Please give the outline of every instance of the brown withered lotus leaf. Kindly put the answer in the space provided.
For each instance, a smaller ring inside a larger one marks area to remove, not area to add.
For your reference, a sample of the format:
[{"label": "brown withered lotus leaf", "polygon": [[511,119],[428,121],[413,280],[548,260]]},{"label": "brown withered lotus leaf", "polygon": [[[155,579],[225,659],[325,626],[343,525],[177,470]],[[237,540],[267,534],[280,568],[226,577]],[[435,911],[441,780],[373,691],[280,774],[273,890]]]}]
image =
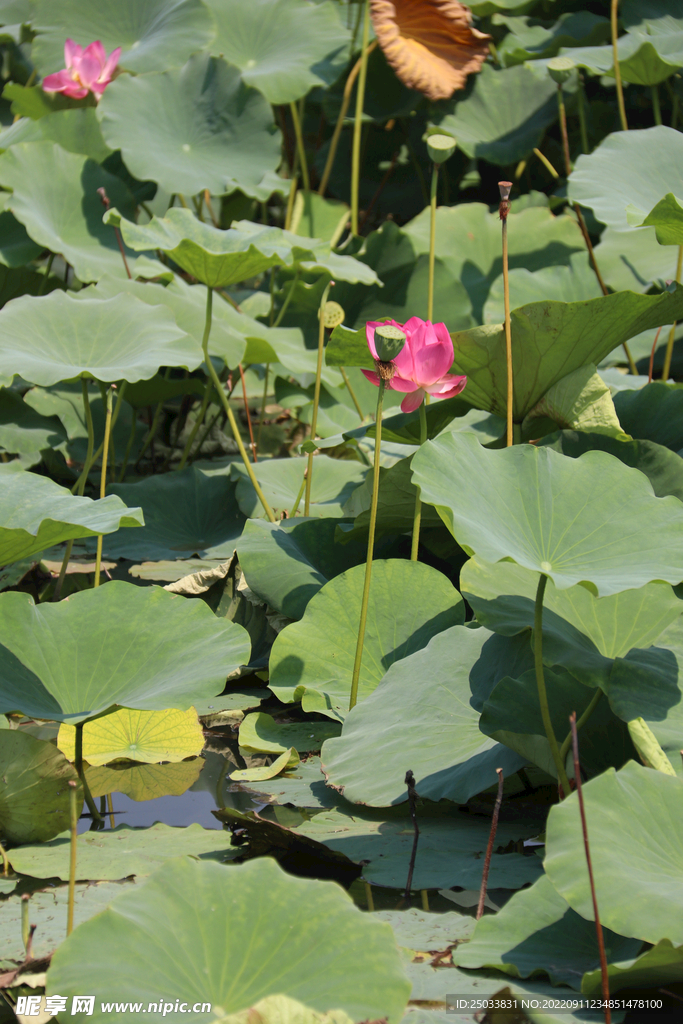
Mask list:
[{"label": "brown withered lotus leaf", "polygon": [[468,8],[455,0],[370,0],[371,15],[375,33],[389,63],[405,85],[421,92],[432,100],[447,99],[455,91],[464,87],[468,73],[478,72],[488,53],[487,40],[492,38],[471,26],[471,15]]}]

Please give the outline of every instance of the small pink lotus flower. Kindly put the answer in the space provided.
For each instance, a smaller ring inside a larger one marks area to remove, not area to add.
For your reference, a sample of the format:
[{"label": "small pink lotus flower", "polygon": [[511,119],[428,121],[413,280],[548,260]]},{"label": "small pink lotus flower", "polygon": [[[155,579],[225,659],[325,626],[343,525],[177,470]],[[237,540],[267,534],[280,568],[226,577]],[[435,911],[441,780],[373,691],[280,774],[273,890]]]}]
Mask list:
[{"label": "small pink lotus flower", "polygon": [[60,92],[71,98],[82,99],[91,91],[99,98],[111,80],[121,53],[121,48],[116,48],[108,58],[101,41],[92,42],[85,50],[68,38],[64,48],[66,68],[60,72],[46,76],[41,85],[46,92]]},{"label": "small pink lotus flower", "polygon": [[[454,358],[453,344],[445,324],[441,323],[436,324],[413,317],[401,325],[392,320],[388,321],[406,334],[406,342],[402,350],[392,363],[395,372],[391,379],[385,383],[387,388],[408,393],[401,404],[401,410],[406,413],[412,412],[420,406],[426,393],[443,398],[453,397],[463,390],[467,382],[466,376],[459,376],[448,373]],[[376,360],[377,354],[374,342],[374,332],[380,322],[369,322],[366,326],[366,335],[370,352]],[[379,387],[380,376],[375,372],[363,369],[365,377]]]}]

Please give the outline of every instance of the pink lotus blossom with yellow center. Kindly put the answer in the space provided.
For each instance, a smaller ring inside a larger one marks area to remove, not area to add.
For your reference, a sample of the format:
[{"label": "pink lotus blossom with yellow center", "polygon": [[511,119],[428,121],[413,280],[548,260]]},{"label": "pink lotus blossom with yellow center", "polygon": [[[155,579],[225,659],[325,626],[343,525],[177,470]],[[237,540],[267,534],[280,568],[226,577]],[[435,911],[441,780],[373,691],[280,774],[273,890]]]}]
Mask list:
[{"label": "pink lotus blossom with yellow center", "polygon": [[107,57],[105,49],[100,41],[93,42],[84,49],[67,38],[64,49],[66,68],[43,79],[42,86],[46,92],[59,92],[73,99],[83,99],[92,91],[98,99],[111,80],[121,53],[121,47],[117,48]]},{"label": "pink lotus blossom with yellow center", "polygon": [[[394,374],[386,383],[386,388],[407,393],[401,404],[401,410],[406,413],[417,410],[427,394],[441,398],[450,398],[461,392],[467,383],[467,377],[448,373],[454,361],[453,343],[444,323],[433,324],[414,316],[402,325],[392,320],[387,322],[405,332],[406,342],[401,352],[392,362]],[[366,337],[371,354],[378,359],[374,341],[374,331],[382,322],[368,322],[366,326]],[[381,380],[377,372],[363,369],[363,375],[378,387]]]}]

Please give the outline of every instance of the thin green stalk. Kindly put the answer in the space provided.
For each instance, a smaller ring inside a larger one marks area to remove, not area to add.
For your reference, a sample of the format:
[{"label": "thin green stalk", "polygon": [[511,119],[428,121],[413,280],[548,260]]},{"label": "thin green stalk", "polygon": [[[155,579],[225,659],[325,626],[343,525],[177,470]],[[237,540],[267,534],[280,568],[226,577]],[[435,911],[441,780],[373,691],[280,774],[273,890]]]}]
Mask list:
[{"label": "thin green stalk", "polygon": [[618,6],[619,0],[611,0],[611,28],[613,55],[614,72],[616,85],[617,99],[620,119],[622,130],[627,131],[628,127],[626,116],[622,82],[618,56]]},{"label": "thin green stalk", "polygon": [[[344,89],[341,106],[330,143],[323,173],[318,190],[318,195],[323,196],[326,190],[334,163],[339,141],[350,102],[353,87],[360,71],[363,59],[363,54],[358,59],[348,76]],[[373,40],[364,52],[366,60],[377,45],[377,41]]]},{"label": "thin green stalk", "polygon": [[79,722],[75,727],[75,767],[79,777],[83,786],[84,799],[95,823],[102,824],[103,820],[96,806],[88,786],[83,765],[82,748],[83,728],[84,722]]},{"label": "thin green stalk", "polygon": [[9,860],[6,852],[1,843],[0,845],[0,858],[2,861],[2,873],[3,877],[7,877],[9,873]]},{"label": "thin green stalk", "polygon": [[[105,427],[104,446],[103,450],[100,487],[100,500],[106,496],[106,482],[107,464],[112,421],[113,401],[113,392],[111,388],[106,392],[106,408]],[[103,535],[99,533],[97,541],[96,561],[95,570],[94,587],[97,588],[100,583],[100,573],[103,543]]]},{"label": "thin green stalk", "polygon": [[[668,380],[671,365],[675,336],[676,322],[674,322],[670,330],[667,344],[661,380],[665,381]],[[683,246],[679,246],[675,281],[680,284],[683,270]]]},{"label": "thin green stalk", "polygon": [[304,472],[301,485],[295,501],[289,514],[289,518],[293,518],[295,517],[304,494],[308,472],[308,468],[306,468]]},{"label": "thin green stalk", "polygon": [[565,165],[565,171],[567,178],[571,173],[571,162],[566,117],[566,112],[562,85],[558,83],[557,89],[559,118],[563,148],[563,153]]},{"label": "thin green stalk", "polygon": [[[578,720],[576,724],[577,730],[582,728],[588,720],[602,698],[603,692],[599,687],[595,694]],[[560,748],[560,758],[563,764],[566,764],[566,759],[572,744],[572,731],[570,730],[564,740]]]},{"label": "thin green stalk", "polygon": [[77,828],[78,820],[77,797],[77,785],[75,781],[69,779],[70,833],[70,865],[68,889],[68,902],[66,936],[70,935],[73,929],[74,917],[74,905],[77,859]]},{"label": "thin green stalk", "polygon": [[534,659],[540,709],[547,738],[558,775],[558,779],[566,799],[570,792],[569,783],[564,763],[560,756],[560,751],[552,725],[545,682],[542,649],[543,598],[548,578],[545,574],[541,572],[538,585],[535,603],[534,628]]},{"label": "thin green stalk", "polygon": [[302,129],[301,120],[296,102],[290,102],[290,109],[294,126],[297,148],[299,156],[299,162],[301,170],[303,186],[306,191],[310,191],[310,180],[305,151]]},{"label": "thin green stalk", "polygon": [[[316,435],[318,410],[319,405],[325,336],[325,322],[324,311],[332,281],[327,283],[322,295],[319,312],[319,332],[317,362],[312,416],[311,421],[310,436],[313,441]],[[304,516],[309,516],[312,481],[314,452],[308,454],[307,474],[305,485]]]},{"label": "thin green stalk", "polygon": [[656,84],[651,87],[651,93],[653,114],[655,125],[660,126],[662,125],[662,121],[661,110],[658,87]]},{"label": "thin green stalk", "polygon": [[350,382],[344,367],[340,366],[339,368],[347,389],[362,423],[364,419],[364,415],[356,395]]},{"label": "thin green stalk", "polygon": [[[83,497],[86,483],[91,466],[94,460],[93,454],[94,444],[94,429],[88,391],[88,382],[86,378],[81,378],[83,404],[85,421],[88,435],[86,454],[86,459],[81,473],[76,483],[71,492]],[[73,540],[68,540],[61,568],[52,599],[53,602],[59,601],[73,546]]]},{"label": "thin green stalk", "polygon": [[29,916],[29,908],[30,894],[24,893],[21,898],[21,921],[22,941],[24,946],[26,959],[28,959],[30,947],[31,935]]},{"label": "thin green stalk", "polygon": [[[422,506],[419,486],[417,486],[413,526],[411,553],[411,560],[417,561],[418,555],[419,542],[421,522],[421,508]],[[424,400],[419,406],[420,422],[420,446],[426,442],[428,433],[426,410],[426,404]]]},{"label": "thin green stalk", "polygon": [[579,71],[578,76],[578,111],[582,151],[584,154],[588,154],[590,151],[589,147],[587,129],[585,109],[585,94],[583,82],[583,77]]},{"label": "thin green stalk", "polygon": [[131,430],[125,452],[122,466],[118,478],[118,482],[122,482],[126,471],[132,449],[135,439],[137,424],[137,414],[134,408],[131,423]]},{"label": "thin green stalk", "polygon": [[358,81],[352,147],[351,184],[351,231],[354,236],[358,236],[359,190],[361,139],[362,121],[367,73],[367,55],[370,21],[370,0],[365,0],[365,6],[363,26],[361,64]]},{"label": "thin green stalk", "polygon": [[512,348],[511,329],[509,284],[508,257],[507,210],[502,220],[502,254],[504,293],[504,322],[506,345],[507,379],[507,433],[506,442],[507,446],[512,446],[514,442],[513,417],[514,394]]},{"label": "thin green stalk", "polygon": [[260,448],[262,430],[265,416],[265,412],[268,390],[270,367],[270,363],[267,363],[265,368],[264,385],[260,412],[256,443],[258,448]]},{"label": "thin green stalk", "polygon": [[290,189],[287,203],[284,226],[285,230],[289,230],[291,226],[291,222],[293,214],[295,200],[298,184],[298,171],[299,155],[298,148],[295,152],[293,166],[291,172],[291,176]]},{"label": "thin green stalk", "polygon": [[213,430],[219,418],[224,414],[222,409],[219,409],[213,418],[209,423],[206,428],[196,447],[196,452],[200,453],[203,447]]},{"label": "thin green stalk", "polygon": [[376,414],[376,427],[373,478],[373,487],[370,511],[370,517],[367,555],[357,643],[352,677],[349,707],[349,711],[357,704],[359,682],[363,651],[368,609],[371,579],[378,500],[382,421],[382,412],[384,393],[386,385],[384,378],[380,375],[380,380]]},{"label": "thin green stalk", "polygon": [[50,253],[47,264],[44,276],[37,294],[40,296],[43,295],[48,282],[49,277],[54,259],[55,253]]},{"label": "thin green stalk", "polygon": [[136,464],[138,466],[148,448],[155,439],[163,409],[163,400],[157,404],[157,405],[151,424],[141,450],[136,460]]},{"label": "thin green stalk", "polygon": [[209,355],[208,346],[212,320],[212,307],[213,291],[211,287],[207,286],[207,298],[205,326],[202,344],[205,363],[222,403],[232,430],[233,436],[237,445],[251,483],[264,510],[270,522],[275,523],[276,521],[274,514],[256,478],[240,435],[237,423],[227,397]]},{"label": "thin green stalk", "polygon": [[196,419],[182,454],[180,462],[177,469],[181,471],[184,467],[197,434],[204,420],[206,413],[213,391],[213,384],[210,383],[206,385],[203,399]]},{"label": "thin green stalk", "polygon": [[433,321],[434,280],[435,262],[435,243],[436,221],[437,191],[439,166],[435,161],[432,168],[430,203],[430,237],[428,291],[427,316],[428,321]]},{"label": "thin green stalk", "polygon": [[289,290],[286,296],[282,306],[278,313],[277,317],[272,325],[274,327],[278,327],[281,322],[294,295],[301,271],[299,266],[297,268]]}]

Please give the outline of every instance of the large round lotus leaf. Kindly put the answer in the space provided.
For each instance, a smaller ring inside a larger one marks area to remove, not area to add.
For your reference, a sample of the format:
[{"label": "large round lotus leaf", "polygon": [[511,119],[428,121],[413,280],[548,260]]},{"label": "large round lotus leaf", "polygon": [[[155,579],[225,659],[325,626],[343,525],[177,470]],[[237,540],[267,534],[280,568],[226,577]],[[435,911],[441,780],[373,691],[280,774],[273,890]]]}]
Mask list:
[{"label": "large round lotus leaf", "polygon": [[[683,823],[680,812],[683,795],[683,780],[629,762],[620,772],[610,770],[587,783],[583,791],[598,907],[602,924],[623,935],[632,936],[654,944],[664,937],[676,944],[683,943]],[[573,794],[562,803],[551,808],[547,824],[545,868],[554,887],[583,918],[594,920],[593,909],[588,880],[577,796]]]},{"label": "large round lotus leaf", "polygon": [[414,481],[421,487],[422,500],[436,506],[450,531],[465,550],[493,563],[507,558],[538,573],[545,573],[562,591],[577,583],[589,584],[600,597],[639,587],[656,579],[674,584],[683,581],[683,555],[677,556],[683,534],[683,504],[674,497],[656,498],[644,475],[603,452],[591,451],[576,459],[568,459],[549,448],[520,445],[496,451],[483,448],[472,434],[458,433],[427,442],[413,458]]},{"label": "large round lotus leaf", "polygon": [[[185,758],[199,755],[204,745],[203,733],[195,711],[192,707],[185,711],[170,709],[159,711],[144,711],[125,708],[85,724],[83,730],[82,757],[91,765],[103,765],[115,760],[124,759],[145,763],[180,762]],[[58,747],[70,761],[75,761],[75,727],[63,722],[58,733]]]},{"label": "large round lotus leaf", "polygon": [[139,527],[143,522],[142,510],[138,508],[127,508],[119,498],[112,495],[96,501],[88,498],[72,496],[69,490],[58,485],[46,477],[13,469],[11,464],[0,467],[0,565],[6,565],[42,551],[65,540],[111,533],[122,527]]},{"label": "large round lotus leaf", "polygon": [[240,0],[207,0],[218,30],[210,50],[239,68],[246,83],[260,90],[271,104],[286,104],[298,99],[316,86],[329,85],[338,77],[346,56],[349,34],[341,22],[339,9],[329,2],[303,5],[296,0],[256,0],[248,4]]},{"label": "large round lotus leaf", "polygon": [[301,518],[274,524],[258,519],[247,519],[243,533],[237,545],[239,560],[249,587],[268,604],[291,619],[300,619],[310,599],[331,579],[355,564],[366,561],[367,544],[335,544],[336,520],[327,518]]},{"label": "large round lotus leaf", "polygon": [[16,454],[27,454],[58,446],[67,440],[67,435],[59,419],[55,416],[46,417],[41,415],[22,399],[21,395],[14,391],[4,388],[0,392],[0,446],[8,452]]},{"label": "large round lotus leaf", "polygon": [[253,196],[265,174],[276,169],[280,161],[280,133],[274,130],[272,109],[261,94],[245,85],[238,70],[222,60],[200,54],[191,58],[182,69],[144,76],[121,76],[106,90],[99,107],[103,136],[112,149],[120,149],[127,166],[138,179],[155,181],[169,193],[179,192],[192,195],[207,188],[213,195],[238,190]]},{"label": "large round lotus leaf", "polygon": [[209,475],[193,466],[179,472],[151,476],[134,483],[111,484],[109,490],[126,502],[134,496],[145,514],[145,525],[134,543],[122,530],[104,541],[106,557],[122,557],[139,560],[181,559],[196,555],[202,558],[224,558],[230,556],[242,531],[244,520],[235,497],[235,486],[224,474]]},{"label": "large round lotus leaf", "polygon": [[85,373],[103,381],[125,380],[134,382],[152,377],[161,366],[182,366],[192,371],[202,362],[201,350],[194,340],[180,330],[169,310],[149,306],[130,296],[121,296],[108,300],[78,300],[59,290],[43,297],[27,296],[13,300],[0,311],[0,374],[11,377],[16,374],[36,384],[47,386]]},{"label": "large round lotus leaf", "polygon": [[37,120],[25,117],[0,132],[0,149],[4,150],[20,142],[50,141],[58,144],[66,151],[85,155],[100,164],[112,154],[112,150],[105,144],[94,107],[80,108],[54,111]]},{"label": "large round lotus leaf", "polygon": [[633,436],[657,443],[678,453],[683,447],[683,389],[677,386],[659,382],[653,382],[638,390],[619,392],[615,397],[615,406],[620,422],[625,430]]},{"label": "large round lotus leaf", "polygon": [[458,145],[469,157],[480,158],[494,164],[503,166],[523,159],[539,144],[546,128],[557,119],[557,88],[548,76],[540,77],[535,71],[521,65],[497,70],[485,63],[476,78],[472,92],[464,98],[448,101],[443,105],[453,111],[437,117],[439,126],[458,140]]},{"label": "large round lotus leaf", "polygon": [[[618,59],[622,81],[645,86],[655,86],[670,77],[683,64],[683,32],[679,31],[666,36],[662,35],[654,36],[633,32],[618,39]],[[614,77],[614,58],[612,45],[577,47],[563,50],[560,56],[569,56],[576,66],[586,68],[594,74]]]},{"label": "large round lotus leaf", "polygon": [[[369,470],[356,461],[333,459],[322,456],[315,459],[311,487],[310,515],[324,517],[339,517],[343,515],[342,507],[355,488],[362,483]],[[307,460],[291,458],[287,459],[262,461],[254,466],[255,475],[275,513],[283,511],[292,513],[302,482]],[[240,509],[246,517],[263,517],[265,514],[244,466],[235,462],[231,467],[231,478],[238,480],[236,494]],[[304,501],[302,497],[299,507],[299,513],[304,511]]]},{"label": "large round lotus leaf", "polygon": [[683,138],[677,130],[662,125],[647,129],[614,133],[608,136],[591,155],[580,155],[568,182],[569,197],[592,209],[599,220],[612,227],[623,229],[640,224],[657,203],[669,192],[681,193],[681,164],[683,160]]},{"label": "large round lotus leaf", "polygon": [[[580,991],[583,973],[599,968],[600,957],[594,923],[579,916],[556,891],[545,874],[535,882],[531,888],[518,892],[495,916],[487,916],[478,922],[473,935],[468,942],[460,944],[453,957],[457,965],[468,968],[494,967],[513,977],[527,977],[541,971],[546,972],[554,985],[568,985]],[[641,945],[639,941],[604,930],[605,952],[609,962],[636,956]]]},{"label": "large round lotus leaf", "polygon": [[[365,568],[359,565],[328,582],[310,601],[302,619],[281,631],[273,646],[270,663],[270,687],[279,699],[285,702],[301,701],[305,710],[319,712],[342,721],[347,714],[358,629]],[[464,621],[464,602],[448,579],[436,570],[422,563],[394,559],[374,561],[368,615],[358,693],[360,701],[371,693],[392,664],[425,647],[435,634]]]},{"label": "large round lotus leaf", "polygon": [[[133,197],[123,182],[86,156],[67,152],[55,143],[45,142],[17,143],[0,156],[0,184],[13,191],[8,207],[25,227],[33,240],[53,252],[62,254],[82,282],[96,280],[107,272],[124,278],[126,274],[114,231],[102,222],[103,205],[96,189],[104,187],[111,202],[126,215],[132,216],[134,208]],[[128,249],[129,259],[135,255]]]},{"label": "large round lotus leaf", "polygon": [[[654,282],[663,288],[667,282],[675,278],[677,257],[677,250],[662,246],[657,241],[655,231],[653,227],[629,228],[617,228],[607,227],[601,236],[601,241],[594,251],[602,275],[607,285],[616,290],[647,292]],[[624,356],[623,350],[619,354],[623,362]],[[651,341],[647,351],[649,360]],[[660,336],[660,342],[665,341],[665,337]]]},{"label": "large round lotus leaf", "polygon": [[[575,370],[589,363],[597,364],[617,346],[645,330],[672,322],[683,315],[683,286],[672,286],[672,290],[653,296],[622,292],[589,300],[570,302],[540,301],[513,310],[511,316],[514,387],[514,420],[519,423],[553,385]],[[452,372],[467,375],[467,399],[472,405],[506,416],[506,377],[505,332],[502,324],[481,326],[452,334],[455,356]]]},{"label": "large round lotus leaf", "polygon": [[94,40],[100,40],[108,53],[120,46],[123,50],[119,63],[121,67],[135,73],[158,71],[182,65],[192,53],[205,47],[213,36],[212,20],[203,3],[198,0],[146,0],[142,4],[134,0],[119,0],[114,8],[107,0],[61,0],[57,6],[48,0],[34,0],[31,26],[37,37],[32,47],[31,58],[42,76],[64,68],[64,40],[69,37],[84,47]]},{"label": "large round lotus leaf", "polygon": [[[608,963],[608,972],[610,995],[625,988],[641,989],[669,986],[683,982],[683,946],[674,947],[669,939],[663,939],[639,957],[617,963]],[[582,983],[582,994],[600,998],[602,982],[600,969],[585,973]]]},{"label": "large round lotus leaf", "polygon": [[69,826],[70,819],[69,780],[77,781],[77,773],[53,744],[16,730],[1,730],[0,735],[0,773],[3,783],[0,793],[0,833],[14,844],[41,842],[49,840]]},{"label": "large round lotus leaf", "polygon": [[10,592],[0,596],[0,642],[7,649],[0,675],[0,704],[5,711],[21,710],[26,714],[75,724],[116,705],[145,710],[188,709],[195,700],[203,700],[221,691],[228,675],[249,661],[249,636],[241,626],[214,615],[203,601],[188,601],[156,587],[143,588],[114,580],[99,588],[76,593],[60,603],[35,605],[27,594]]},{"label": "large round lotus leaf", "polygon": [[496,768],[502,767],[506,776],[516,772],[523,762],[517,755],[484,736],[479,729],[479,714],[471,704],[470,673],[477,662],[486,660],[485,644],[492,634],[487,630],[456,626],[435,636],[424,649],[393,664],[375,690],[348,714],[341,737],[325,741],[321,760],[329,783],[341,791],[347,800],[373,806],[385,806],[406,800],[405,770],[412,769],[420,796],[432,800],[449,799],[461,804],[496,782]]},{"label": "large round lotus leaf", "polygon": [[[603,294],[591,267],[586,253],[571,254],[569,266],[562,265],[548,266],[534,272],[521,268],[513,268],[509,273],[510,305],[512,309],[537,301],[548,300],[570,302],[593,299]],[[502,273],[492,284],[484,310],[484,323],[489,325],[504,322],[504,289]]]},{"label": "large round lotus leaf", "polygon": [[562,14],[554,24],[547,22],[541,25],[529,19],[521,18],[510,23],[511,30],[497,50],[501,61],[505,66],[522,63],[528,59],[550,58],[556,55],[561,47],[574,47],[582,43],[587,46],[602,43],[609,39],[610,25],[607,18],[585,11]]},{"label": "large round lotus leaf", "polygon": [[[97,1008],[113,987],[131,999],[151,1000],[161,993],[167,1001],[186,1000],[190,1005],[207,1001],[229,1014],[248,1008],[260,999],[277,993],[295,998],[320,1012],[342,1008],[355,1020],[384,1018],[395,1024],[401,1019],[410,992],[390,925],[361,913],[342,889],[335,884],[288,876],[268,857],[230,868],[178,858],[160,868],[141,889],[117,899],[107,911],[78,928],[57,952],[50,967],[47,991],[70,995],[81,991],[84,952],[92,969],[89,991],[95,992]],[[97,1010],[97,1020],[132,1021],[137,1014]],[[184,1020],[204,1021],[207,1014],[186,1011]],[[146,1014],[151,1021],[163,1020],[161,1010]]]},{"label": "large round lotus leaf", "polygon": [[[132,828],[124,823],[111,830],[80,834],[77,843],[77,877],[95,880],[111,880],[135,875],[142,876],[149,875],[166,860],[184,855],[221,861],[234,854],[228,834],[215,829],[206,829],[196,823],[182,829],[156,822],[151,828]],[[70,843],[69,836],[63,835],[47,843],[21,846],[11,851],[11,862],[17,871],[39,878],[69,878]]]}]

